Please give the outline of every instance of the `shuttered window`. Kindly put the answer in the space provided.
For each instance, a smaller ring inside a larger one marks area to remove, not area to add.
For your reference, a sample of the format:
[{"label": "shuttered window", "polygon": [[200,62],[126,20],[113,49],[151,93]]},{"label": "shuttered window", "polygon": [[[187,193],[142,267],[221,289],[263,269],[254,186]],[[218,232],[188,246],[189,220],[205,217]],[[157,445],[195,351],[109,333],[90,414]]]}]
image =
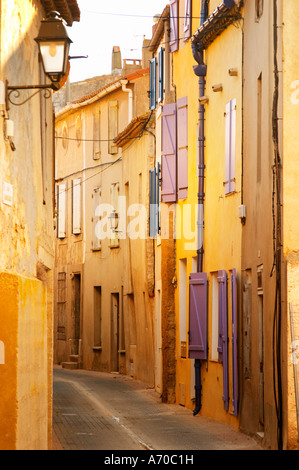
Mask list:
[{"label": "shuttered window", "polygon": [[207,273],[191,273],[189,279],[189,358],[196,359],[207,360],[207,311],[208,305],[207,296],[208,292]]},{"label": "shuttered window", "polygon": [[72,185],[72,233],[76,235],[81,233],[81,179],[74,179]]},{"label": "shuttered window", "polygon": [[154,110],[156,107],[156,74],[157,64],[157,60],[158,59],[154,58],[150,61],[150,110]]},{"label": "shuttered window", "polygon": [[164,50],[162,47],[159,49],[158,58],[158,103],[162,102],[163,101],[164,93]]},{"label": "shuttered window", "polygon": [[178,40],[179,42],[178,33],[178,23],[179,25],[178,16],[178,0],[170,0],[170,48],[171,52],[175,52],[178,48]]},{"label": "shuttered window", "polygon": [[228,410],[229,399],[228,380],[228,323],[227,300],[227,275],[226,271],[222,270],[218,272],[218,294],[219,310],[218,308],[219,316],[219,331],[218,348],[219,362],[223,362],[223,395],[224,409]]},{"label": "shuttered window", "polygon": [[57,224],[57,234],[58,238],[65,238],[66,236],[66,200],[67,202],[66,193],[66,184],[60,184],[58,185],[57,186],[57,207],[58,211]]},{"label": "shuttered window", "polygon": [[176,103],[163,105],[162,112],[162,150],[161,154],[162,160],[162,189],[161,193],[163,202],[176,202],[177,183],[176,180],[177,176],[176,169],[177,145],[176,126]]},{"label": "shuttered window", "polygon": [[100,219],[99,212],[99,208],[101,201],[101,189],[97,187],[93,189],[93,219],[92,217],[93,225],[92,246],[92,251],[96,251],[101,249],[101,235],[99,232],[99,223]]},{"label": "shuttered window", "polygon": [[235,190],[235,163],[236,141],[236,99],[229,101],[226,106],[225,119],[225,184],[225,194],[232,194]]},{"label": "shuttered window", "polygon": [[185,10],[184,27],[184,31],[185,37],[186,39],[190,37],[191,35],[191,22],[192,14],[191,10],[192,6],[192,0],[185,0]]},{"label": "shuttered window", "polygon": [[108,153],[111,154],[116,154],[118,153],[118,149],[117,145],[114,144],[113,139],[117,136],[118,132],[118,101],[116,100],[108,103],[108,140],[109,138],[108,145]]},{"label": "shuttered window", "polygon": [[183,199],[187,197],[188,179],[188,119],[187,96],[182,98],[178,99],[177,106],[177,133],[178,155],[178,199]]}]

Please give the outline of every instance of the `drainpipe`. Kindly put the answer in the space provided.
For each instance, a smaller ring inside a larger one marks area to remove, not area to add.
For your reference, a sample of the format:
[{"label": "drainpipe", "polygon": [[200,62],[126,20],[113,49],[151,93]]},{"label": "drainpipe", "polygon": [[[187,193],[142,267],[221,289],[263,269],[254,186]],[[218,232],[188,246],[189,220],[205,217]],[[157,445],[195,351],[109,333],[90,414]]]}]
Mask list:
[{"label": "drainpipe", "polygon": [[[203,231],[204,223],[203,219],[204,197],[204,181],[205,159],[205,130],[204,126],[205,120],[205,109],[204,104],[199,101],[199,120],[198,143],[199,161],[198,166],[199,170],[198,191],[198,216],[197,225],[198,235],[197,258],[197,272],[202,272],[203,268],[203,256],[204,252],[203,247]],[[195,59],[198,65],[193,67],[195,75],[199,77],[199,99],[205,95],[205,79],[207,68],[204,62],[204,52],[201,42],[197,43],[193,41],[191,46],[194,59]],[[201,359],[195,359],[195,380],[196,406],[193,412],[194,416],[198,414],[201,408],[201,391],[202,387],[201,382]],[[201,3],[200,26],[205,22],[205,9],[206,1],[202,0]]]},{"label": "drainpipe", "polygon": [[132,89],[128,88],[126,88],[127,83],[128,85],[128,80],[121,80],[122,88],[123,91],[128,93],[129,94],[128,115],[128,122],[129,124],[132,120],[133,116],[133,93]]}]

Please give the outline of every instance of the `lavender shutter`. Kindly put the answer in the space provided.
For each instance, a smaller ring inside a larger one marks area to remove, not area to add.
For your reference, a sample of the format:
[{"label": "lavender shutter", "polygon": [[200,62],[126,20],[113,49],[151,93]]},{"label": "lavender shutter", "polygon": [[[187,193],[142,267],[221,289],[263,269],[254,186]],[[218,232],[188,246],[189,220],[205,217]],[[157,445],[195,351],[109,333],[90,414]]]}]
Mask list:
[{"label": "lavender shutter", "polygon": [[191,19],[192,17],[191,12],[192,4],[192,0],[186,0],[185,9],[185,10],[184,31],[186,39],[190,37],[191,35]]},{"label": "lavender shutter", "polygon": [[171,0],[170,3],[170,49],[172,53],[178,49],[178,0]]},{"label": "lavender shutter", "polygon": [[162,189],[161,194],[162,198],[162,202],[175,202],[176,200],[177,179],[176,166],[176,158],[177,150],[176,133],[177,129],[176,120],[176,104],[174,103],[162,106],[162,149],[161,153],[162,165]]},{"label": "lavender shutter", "polygon": [[178,160],[178,198],[183,199],[187,197],[188,187],[188,116],[187,97],[184,97],[177,100],[177,128]]},{"label": "lavender shutter", "polygon": [[228,331],[227,308],[227,275],[226,271],[222,270],[218,272],[218,291],[219,313],[219,340],[218,345],[219,361],[223,363],[223,393],[224,409],[228,410],[229,395],[228,386]]},{"label": "lavender shutter", "polygon": [[207,360],[207,273],[192,273],[189,278],[189,358],[196,359]]},{"label": "lavender shutter", "polygon": [[238,414],[238,375],[237,352],[237,289],[236,270],[233,268],[231,276],[231,293],[232,315],[232,356],[233,378],[233,402],[234,415],[237,416]]}]

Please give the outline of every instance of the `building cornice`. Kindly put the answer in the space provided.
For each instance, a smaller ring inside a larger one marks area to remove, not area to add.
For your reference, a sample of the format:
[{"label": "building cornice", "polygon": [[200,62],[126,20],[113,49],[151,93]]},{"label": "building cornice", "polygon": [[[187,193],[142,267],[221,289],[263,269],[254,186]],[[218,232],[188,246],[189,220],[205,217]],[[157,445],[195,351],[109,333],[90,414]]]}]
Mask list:
[{"label": "building cornice", "polygon": [[58,11],[66,22],[68,26],[71,26],[74,21],[80,22],[80,10],[78,5],[77,0],[41,0],[41,3],[45,10],[46,15],[52,11]]}]

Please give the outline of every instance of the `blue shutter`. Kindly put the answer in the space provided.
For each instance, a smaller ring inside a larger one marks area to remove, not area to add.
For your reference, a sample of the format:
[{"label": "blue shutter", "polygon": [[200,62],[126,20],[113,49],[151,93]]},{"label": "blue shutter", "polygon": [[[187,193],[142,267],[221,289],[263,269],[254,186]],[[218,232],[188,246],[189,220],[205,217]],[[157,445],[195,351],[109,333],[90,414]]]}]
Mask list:
[{"label": "blue shutter", "polygon": [[156,202],[156,169],[154,169],[156,168],[150,169],[150,200],[149,221],[149,233],[150,237],[155,237],[157,232],[157,228],[156,207],[157,209]]},{"label": "blue shutter", "polygon": [[191,273],[189,279],[189,358],[207,360],[207,305],[208,307],[207,296],[208,292],[207,285],[207,273]]},{"label": "blue shutter", "polygon": [[161,47],[158,54],[158,72],[159,70],[158,79],[158,102],[162,102],[163,101],[164,87],[164,49]]},{"label": "blue shutter", "polygon": [[218,291],[219,313],[219,340],[218,345],[219,361],[223,363],[223,393],[224,409],[228,410],[229,395],[228,386],[228,329],[227,306],[227,272],[223,270],[218,272]]},{"label": "blue shutter", "polygon": [[156,107],[156,66],[157,60],[158,59],[154,58],[150,61],[150,110],[154,110]]},{"label": "blue shutter", "polygon": [[233,379],[233,400],[232,402],[234,411],[234,415],[237,416],[238,414],[238,375],[237,352],[237,287],[236,270],[233,268],[231,276],[231,293],[232,315],[232,357]]}]

